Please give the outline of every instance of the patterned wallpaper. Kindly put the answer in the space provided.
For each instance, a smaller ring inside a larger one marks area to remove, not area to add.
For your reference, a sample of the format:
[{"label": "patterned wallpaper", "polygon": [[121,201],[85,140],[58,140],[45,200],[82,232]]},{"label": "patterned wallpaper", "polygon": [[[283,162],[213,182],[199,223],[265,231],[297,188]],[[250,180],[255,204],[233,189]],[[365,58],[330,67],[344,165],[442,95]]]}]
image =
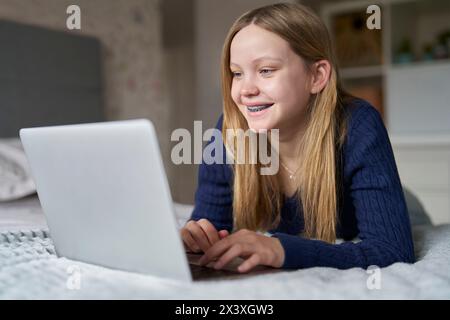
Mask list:
[{"label": "patterned wallpaper", "polygon": [[[77,33],[97,37],[102,42],[102,55],[104,90],[104,98],[107,117],[112,120],[142,117],[153,119],[158,133],[161,147],[166,164],[170,159],[170,113],[164,93],[164,88],[163,54],[162,49],[160,4],[158,0],[6,0],[0,0],[0,19],[4,19],[61,30],[71,33]],[[81,10],[81,30],[68,30],[66,26],[67,15],[66,10],[71,3],[79,6]],[[170,167],[166,166],[170,177]]]}]

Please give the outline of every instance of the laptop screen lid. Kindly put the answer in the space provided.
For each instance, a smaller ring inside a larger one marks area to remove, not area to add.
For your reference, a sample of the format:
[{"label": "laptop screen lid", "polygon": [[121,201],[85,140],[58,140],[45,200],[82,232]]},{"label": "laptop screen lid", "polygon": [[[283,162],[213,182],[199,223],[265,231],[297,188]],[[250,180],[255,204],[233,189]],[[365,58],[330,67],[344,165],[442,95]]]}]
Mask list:
[{"label": "laptop screen lid", "polygon": [[183,245],[177,229],[171,196],[154,128],[150,121],[143,119],[133,120],[20,129],[20,135],[36,185],[39,198],[48,223],[50,233],[58,255],[72,259],[108,267],[186,281],[192,280]]}]

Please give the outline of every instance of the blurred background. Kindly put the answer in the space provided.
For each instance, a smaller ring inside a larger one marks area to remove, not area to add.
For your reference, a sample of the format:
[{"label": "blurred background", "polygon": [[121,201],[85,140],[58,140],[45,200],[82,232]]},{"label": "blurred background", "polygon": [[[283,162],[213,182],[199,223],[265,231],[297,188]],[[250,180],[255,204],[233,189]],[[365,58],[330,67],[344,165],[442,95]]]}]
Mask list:
[{"label": "blurred background", "polygon": [[[220,71],[220,54],[225,35],[235,19],[247,10],[279,1],[258,0],[0,0],[0,138],[16,136],[19,127],[148,117],[155,123],[174,201],[193,204],[198,169],[196,165],[173,165],[170,159],[171,148],[177,143],[170,141],[172,130],[184,127],[193,132],[193,120],[203,120],[203,130],[214,126],[221,112]],[[450,0],[332,1],[297,1],[309,6],[319,14],[327,25],[334,41],[342,78],[347,89],[355,95],[367,99],[380,111],[390,134],[402,183],[418,197],[435,224],[450,223]],[[69,30],[66,25],[68,5],[77,4],[81,10],[81,30]],[[366,28],[367,7],[377,3],[381,9],[381,30]]]}]

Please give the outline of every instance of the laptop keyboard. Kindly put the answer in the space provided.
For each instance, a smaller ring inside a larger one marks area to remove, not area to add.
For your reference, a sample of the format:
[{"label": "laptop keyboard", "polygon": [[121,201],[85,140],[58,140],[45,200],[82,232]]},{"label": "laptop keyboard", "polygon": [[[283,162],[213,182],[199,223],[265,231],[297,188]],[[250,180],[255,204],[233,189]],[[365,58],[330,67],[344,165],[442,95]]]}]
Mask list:
[{"label": "laptop keyboard", "polygon": [[236,271],[224,270],[218,270],[208,267],[201,266],[193,264],[189,264],[193,279],[196,280],[215,278],[220,278],[233,276],[237,276],[241,275],[240,273]]},{"label": "laptop keyboard", "polygon": [[208,264],[208,266],[200,266],[197,261],[201,258],[202,254],[187,253],[187,256],[192,276],[194,280],[201,280],[223,278],[231,279],[238,278],[246,277],[256,275],[269,273],[280,272],[280,269],[271,268],[262,266],[258,266],[248,273],[238,273],[237,268],[243,260],[240,258],[236,258],[230,263],[221,270],[217,270],[212,267],[212,263]]}]

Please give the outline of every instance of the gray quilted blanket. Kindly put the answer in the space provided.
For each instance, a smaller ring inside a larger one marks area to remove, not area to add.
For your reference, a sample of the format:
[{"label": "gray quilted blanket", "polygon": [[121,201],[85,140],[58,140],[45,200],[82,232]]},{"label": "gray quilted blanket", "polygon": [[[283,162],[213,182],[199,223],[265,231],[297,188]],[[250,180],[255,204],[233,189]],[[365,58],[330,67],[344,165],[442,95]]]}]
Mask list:
[{"label": "gray quilted blanket", "polygon": [[0,299],[348,299],[426,299],[431,298],[450,299],[450,225],[436,227],[424,226],[414,228],[414,234],[417,262],[411,265],[398,263],[385,268],[364,270],[357,268],[346,270],[338,270],[330,268],[315,268],[258,276],[235,280],[224,280],[182,283],[150,276],[114,270],[57,257],[48,232],[44,230],[4,232],[0,233]]}]

